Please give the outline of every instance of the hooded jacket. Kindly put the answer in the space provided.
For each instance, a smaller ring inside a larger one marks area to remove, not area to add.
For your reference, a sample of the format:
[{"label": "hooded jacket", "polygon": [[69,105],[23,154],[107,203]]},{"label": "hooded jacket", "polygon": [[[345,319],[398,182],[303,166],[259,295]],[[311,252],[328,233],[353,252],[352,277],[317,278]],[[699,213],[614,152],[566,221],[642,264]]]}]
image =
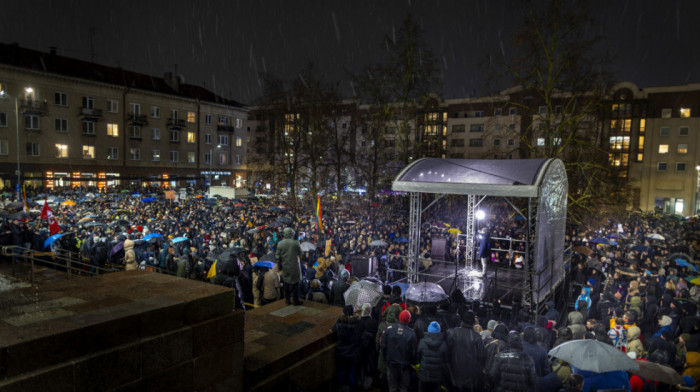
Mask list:
[{"label": "hooded jacket", "polygon": [[138,268],[138,264],[136,261],[136,256],[134,250],[134,240],[127,240],[124,242],[125,258],[125,270],[133,270]]},{"label": "hooded jacket", "polygon": [[569,323],[568,328],[572,331],[573,339],[582,339],[586,331],[586,327],[583,324],[583,315],[577,311],[573,311],[575,312],[570,312],[568,317]]},{"label": "hooded jacket", "polygon": [[420,364],[418,376],[420,381],[427,382],[441,382],[443,375],[447,358],[447,347],[441,332],[432,333],[426,331],[418,346],[417,358]]},{"label": "hooded jacket", "polygon": [[458,388],[466,388],[478,385],[482,376],[484,367],[486,360],[486,350],[480,335],[470,327],[465,326],[449,329],[446,334],[446,341],[448,349],[448,363],[452,385]]},{"label": "hooded jacket", "polygon": [[635,352],[638,359],[643,357],[644,348],[642,343],[640,339],[641,331],[640,327],[633,326],[628,329],[627,338],[627,348],[626,352]]},{"label": "hooded jacket", "polygon": [[692,377],[695,381],[696,385],[700,385],[700,352],[688,351],[686,354],[686,363],[682,372],[682,376],[688,376]]},{"label": "hooded jacket", "polygon": [[381,347],[384,353],[386,363],[390,366],[404,368],[415,363],[417,344],[417,339],[415,334],[412,329],[405,324],[400,322],[387,326],[380,341]]},{"label": "hooded jacket", "polygon": [[[588,310],[588,307],[589,309],[591,305],[590,292],[590,288],[586,287],[583,288],[584,293],[580,294],[575,303],[575,309],[578,310]],[[586,309],[579,309],[579,301],[582,301],[581,300],[586,302],[587,306],[586,305]]]},{"label": "hooded jacket", "polygon": [[531,358],[523,352],[522,347],[520,334],[514,332],[508,336],[509,349],[496,355],[493,362],[488,370],[489,377],[493,382],[494,386],[493,390],[498,391],[507,392],[534,391],[537,380],[535,366]]},{"label": "hooded jacket", "polygon": [[381,345],[380,346],[382,336],[387,327],[394,324],[398,322],[398,317],[402,309],[398,304],[393,304],[385,309],[383,313],[384,320],[379,324],[375,342],[377,350],[379,351],[378,361],[378,370],[381,372],[386,374],[387,371],[385,359],[382,351],[380,351]]},{"label": "hooded jacket", "polygon": [[336,345],[336,357],[347,361],[356,362],[360,359],[360,339],[357,333],[357,328],[359,321],[359,317],[355,316],[350,316],[343,314],[345,315],[340,316],[333,328],[333,331],[338,335],[338,341]]},{"label": "hooded jacket", "polygon": [[283,282],[289,284],[295,284],[299,282],[301,278],[301,273],[300,260],[302,253],[300,247],[299,242],[293,239],[294,231],[290,228],[285,228],[283,232],[284,239],[277,244],[276,251],[276,257],[277,263],[280,267],[282,273],[281,276]]}]

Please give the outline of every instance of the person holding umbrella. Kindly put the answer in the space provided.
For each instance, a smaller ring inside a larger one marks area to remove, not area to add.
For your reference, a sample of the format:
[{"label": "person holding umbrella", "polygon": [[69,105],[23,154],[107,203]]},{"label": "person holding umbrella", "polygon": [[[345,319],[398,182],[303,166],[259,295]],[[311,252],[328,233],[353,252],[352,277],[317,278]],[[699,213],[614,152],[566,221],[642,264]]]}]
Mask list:
[{"label": "person holding umbrella", "polygon": [[283,230],[284,239],[279,242],[276,247],[276,258],[278,267],[282,273],[282,279],[284,286],[285,299],[287,304],[292,304],[290,297],[293,297],[293,304],[296,306],[301,305],[303,302],[299,300],[299,283],[301,279],[301,273],[300,258],[302,253],[299,242],[294,239],[294,230],[288,227]]}]

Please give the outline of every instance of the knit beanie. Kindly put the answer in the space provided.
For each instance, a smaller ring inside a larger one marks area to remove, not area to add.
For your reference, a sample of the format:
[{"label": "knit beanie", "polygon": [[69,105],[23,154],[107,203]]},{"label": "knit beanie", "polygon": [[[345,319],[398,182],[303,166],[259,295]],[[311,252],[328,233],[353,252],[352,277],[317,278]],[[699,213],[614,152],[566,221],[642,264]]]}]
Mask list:
[{"label": "knit beanie", "polygon": [[667,326],[671,325],[672,321],[672,320],[669,316],[665,315],[661,317],[661,326]]},{"label": "knit beanie", "polygon": [[372,306],[368,303],[366,303],[362,305],[361,312],[361,317],[366,317],[371,315]]},{"label": "knit beanie", "polygon": [[403,324],[407,324],[410,322],[411,318],[411,314],[409,311],[405,310],[404,310],[400,313],[399,318],[399,322]]},{"label": "knit beanie", "polygon": [[487,329],[493,331],[498,323],[496,320],[490,320],[487,324]]},{"label": "knit beanie", "polygon": [[434,321],[430,323],[428,327],[428,332],[433,333],[439,333],[441,330],[439,323],[435,321]]}]

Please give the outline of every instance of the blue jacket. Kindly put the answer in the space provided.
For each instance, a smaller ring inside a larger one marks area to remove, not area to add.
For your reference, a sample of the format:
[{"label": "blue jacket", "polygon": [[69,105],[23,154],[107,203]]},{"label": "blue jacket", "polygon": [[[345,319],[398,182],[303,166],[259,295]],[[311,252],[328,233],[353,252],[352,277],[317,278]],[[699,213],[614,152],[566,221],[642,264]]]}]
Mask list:
[{"label": "blue jacket", "polygon": [[584,286],[583,290],[587,293],[583,294],[583,292],[577,299],[575,303],[575,309],[578,310],[578,301],[583,300],[587,303],[586,311],[590,308],[591,303],[590,294],[590,288]]},{"label": "blue jacket", "polygon": [[632,391],[627,372],[623,371],[616,371],[601,373],[596,373],[588,371],[584,371],[571,366],[572,373],[581,375],[584,379],[583,392],[593,392],[602,389],[623,389],[627,391]]}]

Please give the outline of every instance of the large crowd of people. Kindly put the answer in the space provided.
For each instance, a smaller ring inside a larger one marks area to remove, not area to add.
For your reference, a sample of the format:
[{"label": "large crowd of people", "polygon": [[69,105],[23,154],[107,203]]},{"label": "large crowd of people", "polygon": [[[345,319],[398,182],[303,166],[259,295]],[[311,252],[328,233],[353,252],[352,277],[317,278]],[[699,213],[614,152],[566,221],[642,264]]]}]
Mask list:
[{"label": "large crowd of people", "polygon": [[[51,206],[60,229],[58,236],[51,236],[49,225],[39,217],[41,204],[28,213],[13,211],[10,196],[6,195],[1,243],[42,251],[65,252],[85,263],[85,274],[102,267],[152,270],[229,286],[238,292],[238,307],[262,306],[281,299],[294,306],[310,300],[344,308],[333,330],[337,337],[338,385],[355,391],[378,386],[393,391],[405,390],[436,391],[445,386],[450,391],[587,391],[616,389],[635,391],[693,389],[700,384],[700,319],[697,306],[700,295],[700,279],[697,274],[698,232],[695,220],[633,212],[622,220],[601,222],[599,227],[568,226],[565,244],[572,250],[569,280],[573,293],[566,310],[549,301],[544,314],[532,315],[530,309],[514,306],[512,311],[468,300],[456,289],[445,302],[424,304],[407,301],[398,285],[389,284],[402,278],[408,237],[408,203],[404,196],[385,196],[372,203],[360,197],[346,197],[342,202],[329,200],[323,205],[322,230],[317,225],[314,209],[295,209],[275,198],[212,199],[195,192],[176,202],[164,198],[161,189],[130,189],[28,190],[29,200],[42,201],[47,195],[60,198]],[[623,370],[595,374],[548,355],[549,350],[567,341],[593,339],[609,345],[637,361],[648,361],[673,368],[683,380],[670,386]],[[466,212],[462,206],[445,204],[424,214],[419,247],[422,259],[429,260],[434,252],[451,261],[464,259],[464,240],[458,234]],[[503,268],[518,268],[518,253],[524,233],[524,222],[514,218],[508,203],[489,203],[489,223],[485,226],[490,242],[478,244],[478,257]],[[382,284],[383,295],[375,304],[346,304],[343,293],[359,279],[352,274],[353,260],[359,257],[379,260],[374,279]],[[435,239],[444,240],[445,249],[432,249]]]}]

